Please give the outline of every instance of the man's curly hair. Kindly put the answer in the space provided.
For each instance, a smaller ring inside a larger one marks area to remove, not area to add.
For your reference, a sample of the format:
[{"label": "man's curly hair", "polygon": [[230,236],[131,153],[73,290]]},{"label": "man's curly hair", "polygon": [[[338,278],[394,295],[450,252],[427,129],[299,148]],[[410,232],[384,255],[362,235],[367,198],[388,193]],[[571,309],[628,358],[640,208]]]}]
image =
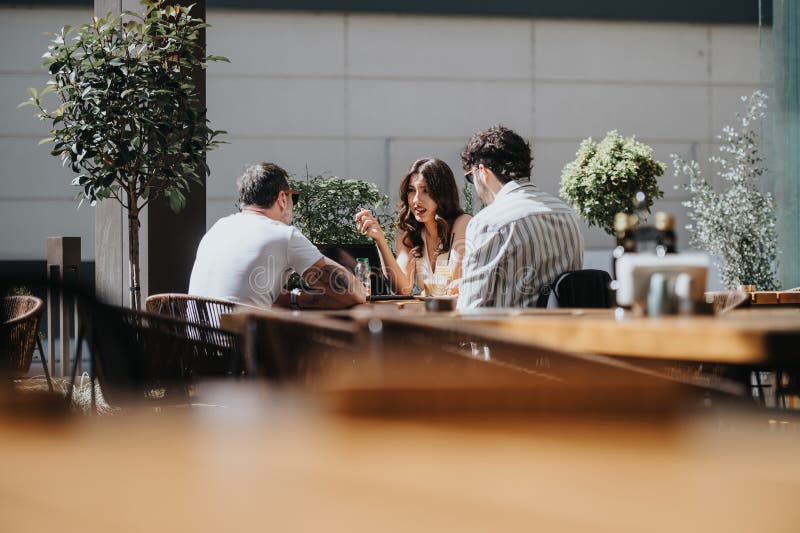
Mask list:
[{"label": "man's curly hair", "polygon": [[463,170],[467,171],[482,164],[493,172],[501,182],[506,183],[512,180],[529,179],[531,174],[532,157],[530,144],[519,135],[507,127],[500,125],[496,125],[488,129],[477,133],[470,138],[461,155]]}]

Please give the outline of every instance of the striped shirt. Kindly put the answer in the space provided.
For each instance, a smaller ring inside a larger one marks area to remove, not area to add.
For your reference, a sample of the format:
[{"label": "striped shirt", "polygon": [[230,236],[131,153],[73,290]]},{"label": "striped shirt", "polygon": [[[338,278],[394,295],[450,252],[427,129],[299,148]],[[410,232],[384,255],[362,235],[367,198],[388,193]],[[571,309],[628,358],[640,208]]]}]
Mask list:
[{"label": "striped shirt", "polygon": [[479,212],[467,225],[465,240],[465,254],[459,291],[458,310],[482,307],[535,307],[541,289],[554,281],[561,273],[582,268],[584,244],[577,217],[573,210],[555,197],[540,191],[531,183],[511,181],[503,186],[492,203]]}]

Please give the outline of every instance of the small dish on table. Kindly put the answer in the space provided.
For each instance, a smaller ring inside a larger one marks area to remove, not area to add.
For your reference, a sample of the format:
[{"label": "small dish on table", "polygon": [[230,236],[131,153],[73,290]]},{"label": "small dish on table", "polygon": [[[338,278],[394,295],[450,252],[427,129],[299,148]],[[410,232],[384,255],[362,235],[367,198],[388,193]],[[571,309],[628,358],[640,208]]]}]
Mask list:
[{"label": "small dish on table", "polygon": [[454,295],[436,296],[425,296],[417,295],[415,298],[424,302],[426,311],[435,312],[443,312],[452,311],[455,309],[458,296]]}]

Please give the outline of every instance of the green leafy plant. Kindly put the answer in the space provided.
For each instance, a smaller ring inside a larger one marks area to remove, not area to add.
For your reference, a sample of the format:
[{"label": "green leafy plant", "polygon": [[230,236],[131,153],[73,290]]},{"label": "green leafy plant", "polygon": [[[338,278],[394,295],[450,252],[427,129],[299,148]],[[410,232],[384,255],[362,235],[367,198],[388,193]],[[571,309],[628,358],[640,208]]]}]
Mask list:
[{"label": "green leafy plant", "polygon": [[757,90],[749,97],[741,97],[748,111],[743,115],[737,113],[740,130],[727,125],[718,137],[723,143],[719,150],[728,156],[712,156],[709,161],[718,166],[718,173],[724,185],[719,192],[701,174],[699,164],[695,161],[687,162],[676,155],[672,155],[675,174],[687,176],[690,182],[684,187],[692,197],[683,204],[692,223],[686,226],[691,234],[691,244],[707,251],[714,257],[724,285],[731,289],[741,285],[755,285],[758,290],[778,290],[780,285],[776,275],[778,250],[776,226],[775,201],[771,194],[760,192],[760,179],[765,170],[760,152],[759,122],[765,116],[767,95]]},{"label": "green leafy plant", "polygon": [[[562,171],[560,195],[575,208],[577,212],[587,220],[590,226],[599,226],[610,235],[614,235],[614,216],[620,212],[633,214],[635,209],[640,214],[645,210],[649,213],[655,199],[663,197],[663,192],[659,187],[657,179],[665,173],[665,165],[652,158],[652,148],[635,140],[635,137],[623,137],[616,131],[610,131],[602,141],[596,142],[591,138],[582,141],[576,155],[576,159],[566,165]],[[635,194],[640,191],[644,193],[645,199],[641,205],[634,205]]]},{"label": "green leafy plant", "polygon": [[33,295],[29,288],[24,286],[13,286],[7,291],[7,296],[29,296]]},{"label": "green leafy plant", "polygon": [[354,216],[363,208],[369,209],[381,225],[390,244],[394,241],[395,223],[388,196],[382,193],[374,183],[359,180],[334,177],[312,176],[307,173],[305,180],[293,181],[292,186],[300,192],[300,200],[294,210],[294,223],[314,244],[347,244],[372,243],[371,239],[358,232]]},{"label": "green leafy plant", "polygon": [[474,206],[473,186],[465,181],[462,188],[463,206],[464,212],[471,215],[473,214]]},{"label": "green leafy plant", "polygon": [[[219,144],[215,137],[225,132],[209,129],[205,108],[200,107],[193,73],[205,68],[208,61],[228,60],[217,56],[206,56],[199,35],[208,25],[190,14],[191,8],[169,4],[162,0],[144,0],[144,15],[125,11],[120,17],[96,18],[76,29],[66,26],[54,35],[43,62],[51,77],[44,90],[29,89],[30,100],[20,105],[35,105],[40,120],[52,122],[51,136],[40,143],[55,142],[51,153],[78,174],[71,183],[81,189],[78,198],[93,205],[102,200],[113,199],[128,210],[131,306],[139,308],[139,212],[152,200],[163,195],[173,211],[178,212],[184,207],[191,182],[202,183],[200,172],[210,173],[205,161],[205,152]],[[58,107],[47,109],[44,96],[52,92],[57,96]]]}]

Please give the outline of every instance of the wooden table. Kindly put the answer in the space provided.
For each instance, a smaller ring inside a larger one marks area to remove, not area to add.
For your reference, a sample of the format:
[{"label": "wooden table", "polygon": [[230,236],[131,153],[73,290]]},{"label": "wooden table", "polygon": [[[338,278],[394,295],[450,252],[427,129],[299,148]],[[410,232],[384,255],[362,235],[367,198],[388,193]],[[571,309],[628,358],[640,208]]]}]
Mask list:
[{"label": "wooden table", "polygon": [[[476,402],[507,405],[510,410],[604,410],[609,411],[652,410],[669,411],[710,392],[732,395],[744,394],[743,386],[716,376],[697,376],[657,369],[556,343],[548,344],[528,334],[529,320],[563,320],[567,325],[580,327],[581,319],[601,321],[614,326],[608,311],[516,313],[500,317],[495,313],[462,316],[457,313],[425,313],[418,304],[402,309],[390,304],[370,304],[349,311],[292,313],[273,311],[241,313],[223,316],[223,327],[242,334],[248,360],[259,361],[269,377],[290,376],[329,391],[352,391],[357,401],[414,409],[421,397],[430,405],[470,405],[471,393],[460,394],[459,389],[474,387],[483,391]],[[393,396],[378,395],[367,402],[373,388],[392,390]],[[291,371],[275,375],[273,368],[287,368]]]},{"label": "wooden table", "polygon": [[119,533],[307,531],[346,532],[443,531],[652,532],[796,532],[800,523],[800,460],[800,428],[795,420],[772,420],[716,412],[706,418],[650,423],[562,418],[531,421],[500,419],[431,419],[356,418],[330,415],[294,399],[271,395],[264,389],[245,395],[243,385],[223,394],[228,406],[154,415],[118,416],[64,424],[0,419],[0,529],[5,532]]},{"label": "wooden table", "polygon": [[354,309],[348,313],[352,318],[379,317],[390,323],[423,324],[472,332],[499,340],[511,340],[529,345],[578,352],[675,361],[689,361],[739,365],[797,367],[800,363],[800,309],[756,308],[737,310],[721,316],[679,316],[652,318],[632,316],[631,312],[617,317],[613,310],[548,310],[502,311],[488,310],[467,314],[453,313],[426,313],[418,306],[406,312],[372,305]]},{"label": "wooden table", "polygon": [[530,315],[499,320],[476,317],[463,319],[483,328],[491,328],[503,337],[529,341],[568,350],[653,359],[695,361],[730,364],[796,366],[800,363],[797,352],[800,345],[800,309],[776,309],[764,310],[752,309],[732,312],[719,317],[703,316],[646,318],[630,316],[616,317],[611,311],[605,314],[577,312],[565,315]]}]

